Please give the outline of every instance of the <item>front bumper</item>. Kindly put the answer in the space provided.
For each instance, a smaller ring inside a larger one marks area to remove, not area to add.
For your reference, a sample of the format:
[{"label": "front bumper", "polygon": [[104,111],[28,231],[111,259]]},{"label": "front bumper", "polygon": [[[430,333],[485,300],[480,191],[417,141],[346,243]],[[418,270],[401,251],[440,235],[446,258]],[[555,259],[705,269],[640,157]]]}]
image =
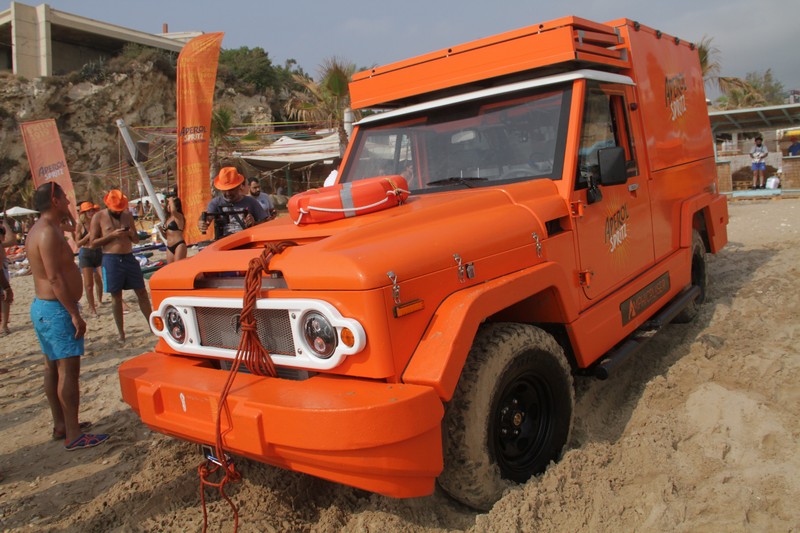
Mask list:
[{"label": "front bumper", "polygon": [[[422,386],[395,384],[319,374],[302,382],[238,373],[229,394],[221,420],[222,443],[227,451],[263,462],[393,497],[417,497],[432,493],[435,480],[442,470],[441,421],[444,407],[432,388]],[[220,394],[229,373],[213,368],[208,360],[150,352],[127,361],[118,368],[123,398],[150,428],[180,439],[213,445],[216,440],[215,426]]]}]

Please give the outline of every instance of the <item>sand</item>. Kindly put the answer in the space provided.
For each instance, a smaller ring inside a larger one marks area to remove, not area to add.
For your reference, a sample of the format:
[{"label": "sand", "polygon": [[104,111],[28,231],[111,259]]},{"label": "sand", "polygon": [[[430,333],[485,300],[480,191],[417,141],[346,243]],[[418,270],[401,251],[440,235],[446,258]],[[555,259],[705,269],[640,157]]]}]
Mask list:
[{"label": "sand", "polygon": [[[550,467],[544,475],[506,493],[489,513],[479,514],[453,502],[439,491],[427,498],[395,500],[245,460],[236,461],[244,480],[228,491],[240,508],[240,531],[581,531],[800,531],[800,455],[798,448],[800,401],[798,342],[800,338],[800,199],[735,202],[730,207],[729,245],[719,256],[709,256],[710,297],[694,324],[667,326],[642,354],[605,382],[577,377],[577,413],[574,434],[562,461]],[[121,400],[116,371],[120,363],[155,345],[131,292],[124,295],[132,310],[126,317],[128,341],[118,344],[109,303],[101,307],[100,317],[88,319],[87,352],[82,364],[82,419],[94,422],[94,431],[111,433],[111,442],[90,450],[64,452],[63,443],[51,440],[51,417],[42,390],[42,357],[28,318],[33,282],[30,276],[12,279],[16,297],[11,316],[12,336],[0,338],[0,366],[9,372],[0,376],[0,488],[0,529],[40,531],[199,531],[203,520],[196,466],[201,462],[196,447],[149,431]],[[209,523],[211,531],[233,530],[231,511],[217,496],[209,493]]]}]

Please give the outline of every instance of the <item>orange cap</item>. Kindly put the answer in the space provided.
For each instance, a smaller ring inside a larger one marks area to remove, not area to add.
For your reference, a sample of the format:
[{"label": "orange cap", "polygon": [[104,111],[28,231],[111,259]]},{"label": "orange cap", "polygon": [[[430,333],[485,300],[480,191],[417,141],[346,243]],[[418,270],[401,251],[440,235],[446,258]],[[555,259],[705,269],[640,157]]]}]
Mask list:
[{"label": "orange cap", "polygon": [[90,202],[82,202],[79,209],[79,213],[84,213],[90,211],[94,209],[94,205]]},{"label": "orange cap", "polygon": [[122,211],[126,209],[128,205],[128,199],[120,190],[116,189],[112,189],[104,198],[104,202],[106,206],[110,209],[114,211]]},{"label": "orange cap", "polygon": [[214,187],[219,190],[231,190],[241,185],[244,181],[244,176],[238,173],[235,167],[223,167],[217,176],[214,180]]}]

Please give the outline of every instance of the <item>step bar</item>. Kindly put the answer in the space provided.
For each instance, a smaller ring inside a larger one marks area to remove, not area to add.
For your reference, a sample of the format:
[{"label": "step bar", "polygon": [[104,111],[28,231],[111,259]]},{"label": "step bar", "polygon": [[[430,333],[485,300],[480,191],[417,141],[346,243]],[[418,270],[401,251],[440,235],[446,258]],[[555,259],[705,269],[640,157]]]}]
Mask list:
[{"label": "step bar", "polygon": [[699,286],[692,285],[681,292],[670,302],[621,343],[607,353],[593,369],[594,376],[601,380],[608,379],[612,371],[624,361],[636,353],[661,329],[672,321],[684,308],[692,303],[702,293]]}]

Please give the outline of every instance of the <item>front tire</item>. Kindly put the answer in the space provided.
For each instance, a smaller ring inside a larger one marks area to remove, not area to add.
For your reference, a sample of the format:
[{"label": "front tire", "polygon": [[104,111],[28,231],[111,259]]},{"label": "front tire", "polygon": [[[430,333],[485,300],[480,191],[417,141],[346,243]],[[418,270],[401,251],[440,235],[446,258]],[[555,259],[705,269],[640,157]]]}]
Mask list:
[{"label": "front tire", "polygon": [[497,323],[484,326],[476,337],[452,400],[448,403],[443,424],[444,470],[439,479],[440,486],[458,501],[480,510],[489,510],[507,488],[544,471],[551,461],[557,460],[569,437],[575,400],[571,370],[563,351],[553,337],[535,326],[510,323]]}]

